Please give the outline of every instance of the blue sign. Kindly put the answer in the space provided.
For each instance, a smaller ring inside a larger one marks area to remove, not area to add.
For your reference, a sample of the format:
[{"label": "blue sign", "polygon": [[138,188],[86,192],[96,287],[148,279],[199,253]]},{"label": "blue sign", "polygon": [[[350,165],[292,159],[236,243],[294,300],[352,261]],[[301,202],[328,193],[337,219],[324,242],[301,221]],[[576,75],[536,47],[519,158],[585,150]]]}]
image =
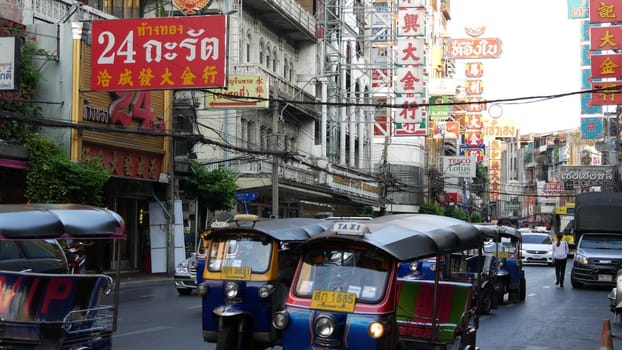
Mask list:
[{"label": "blue sign", "polygon": [[258,197],[258,193],[256,192],[237,192],[235,195],[235,199],[242,202],[253,201],[257,199]]}]

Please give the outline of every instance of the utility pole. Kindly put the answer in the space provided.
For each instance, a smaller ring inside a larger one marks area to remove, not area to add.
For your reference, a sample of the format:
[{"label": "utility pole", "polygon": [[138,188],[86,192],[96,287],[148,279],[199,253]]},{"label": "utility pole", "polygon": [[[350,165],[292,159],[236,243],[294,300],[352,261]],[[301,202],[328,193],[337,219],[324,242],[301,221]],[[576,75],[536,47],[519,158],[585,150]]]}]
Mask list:
[{"label": "utility pole", "polygon": [[279,217],[279,182],[278,178],[279,172],[279,156],[276,154],[279,149],[278,135],[279,109],[280,105],[278,101],[280,90],[280,86],[277,85],[276,93],[277,101],[274,108],[272,122],[273,147],[272,184],[272,217],[277,218]]}]

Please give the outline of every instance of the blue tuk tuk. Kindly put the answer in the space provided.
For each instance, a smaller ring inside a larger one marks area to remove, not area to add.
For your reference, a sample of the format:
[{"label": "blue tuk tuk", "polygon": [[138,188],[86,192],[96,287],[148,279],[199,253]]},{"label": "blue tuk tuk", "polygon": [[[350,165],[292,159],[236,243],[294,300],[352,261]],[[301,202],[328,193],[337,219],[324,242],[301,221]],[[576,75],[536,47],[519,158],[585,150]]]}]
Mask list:
[{"label": "blue tuk tuk", "polygon": [[526,279],[521,257],[522,241],[521,232],[515,227],[491,224],[475,224],[485,236],[485,240],[483,248],[485,253],[495,257],[497,264],[494,270],[495,275],[491,277],[499,305],[505,303],[507,294],[507,301],[511,303],[522,302],[526,299]]},{"label": "blue tuk tuk", "polygon": [[273,316],[273,326],[283,332],[283,349],[470,349],[475,348],[479,318],[474,301],[478,291],[477,277],[471,276],[462,279],[442,280],[438,268],[433,280],[399,277],[399,265],[434,256],[440,264],[450,260],[440,258],[455,252],[472,250],[480,252],[482,243],[480,231],[470,223],[449,217],[424,214],[399,214],[375,218],[366,222],[337,222],[330,230],[310,238],[300,245],[301,254],[284,309]]},{"label": "blue tuk tuk", "polygon": [[235,216],[228,226],[208,229],[202,233],[202,239],[205,245],[205,258],[200,260],[197,274],[198,292],[202,299],[202,334],[205,342],[216,343],[217,350],[252,349],[264,349],[281,343],[279,333],[271,326],[271,320],[274,313],[282,308],[290,285],[297,258],[295,246],[313,235],[324,231],[332,226],[333,222],[321,219],[303,218],[289,218],[262,220],[254,215],[244,214]]},{"label": "blue tuk tuk", "polygon": [[[115,330],[118,311],[119,280],[104,274],[82,274],[36,273],[29,270],[0,270],[0,349],[112,349],[112,334]],[[75,204],[25,204],[21,205],[0,205],[0,253],[5,248],[3,259],[12,259],[7,249],[12,241],[35,240],[78,240],[123,239],[125,226],[123,219],[116,213],[107,209]],[[101,305],[102,297],[114,290],[114,305]]]}]

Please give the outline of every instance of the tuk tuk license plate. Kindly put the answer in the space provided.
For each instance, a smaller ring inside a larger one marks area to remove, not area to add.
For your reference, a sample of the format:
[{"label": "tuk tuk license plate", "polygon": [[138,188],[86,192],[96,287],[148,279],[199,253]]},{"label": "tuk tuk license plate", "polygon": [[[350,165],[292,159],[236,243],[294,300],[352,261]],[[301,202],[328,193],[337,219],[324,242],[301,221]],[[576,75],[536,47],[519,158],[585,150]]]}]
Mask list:
[{"label": "tuk tuk license plate", "polygon": [[241,280],[245,281],[250,280],[251,274],[251,268],[247,267],[242,267],[224,266],[222,269],[222,278],[226,280]]},{"label": "tuk tuk license plate", "polygon": [[341,292],[322,290],[316,290],[312,292],[311,309],[316,309],[341,312],[353,312],[356,301],[356,293]]},{"label": "tuk tuk license plate", "polygon": [[599,274],[598,277],[598,281],[602,281],[609,282],[613,281],[613,277],[610,275],[603,274]]}]

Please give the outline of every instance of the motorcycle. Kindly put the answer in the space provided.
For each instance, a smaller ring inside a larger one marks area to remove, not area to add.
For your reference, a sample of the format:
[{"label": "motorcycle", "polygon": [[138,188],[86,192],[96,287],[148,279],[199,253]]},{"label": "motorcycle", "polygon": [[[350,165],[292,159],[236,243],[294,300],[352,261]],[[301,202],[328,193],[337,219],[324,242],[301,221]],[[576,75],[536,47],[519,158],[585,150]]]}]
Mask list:
[{"label": "motorcycle", "polygon": [[70,243],[64,247],[65,255],[66,255],[70,274],[80,274],[86,272],[86,247],[87,243],[80,241],[75,241]]},{"label": "motorcycle", "polygon": [[617,270],[616,283],[616,287],[612,288],[612,289],[608,295],[610,310],[613,314],[615,318],[618,322],[622,323],[622,268]]}]

